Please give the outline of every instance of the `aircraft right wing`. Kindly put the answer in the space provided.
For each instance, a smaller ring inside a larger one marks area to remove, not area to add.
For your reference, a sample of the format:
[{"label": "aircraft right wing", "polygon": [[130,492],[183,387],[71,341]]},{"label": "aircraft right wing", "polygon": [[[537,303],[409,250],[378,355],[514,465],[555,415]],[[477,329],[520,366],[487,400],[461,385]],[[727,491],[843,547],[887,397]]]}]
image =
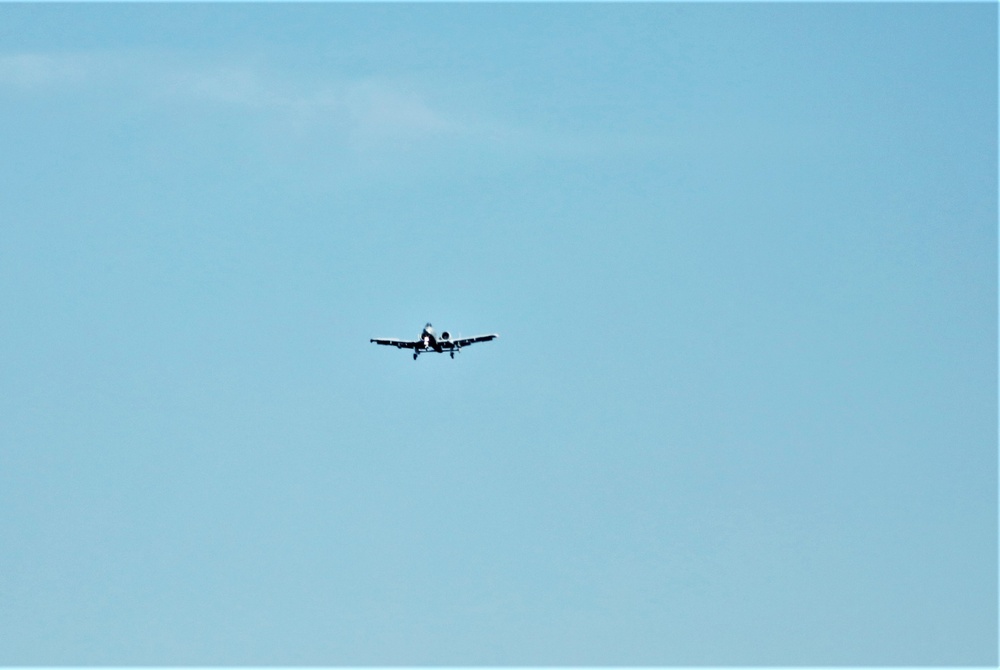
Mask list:
[{"label": "aircraft right wing", "polygon": [[398,348],[416,348],[424,345],[421,341],[410,341],[387,338],[374,338],[369,341],[380,345],[394,346]]}]

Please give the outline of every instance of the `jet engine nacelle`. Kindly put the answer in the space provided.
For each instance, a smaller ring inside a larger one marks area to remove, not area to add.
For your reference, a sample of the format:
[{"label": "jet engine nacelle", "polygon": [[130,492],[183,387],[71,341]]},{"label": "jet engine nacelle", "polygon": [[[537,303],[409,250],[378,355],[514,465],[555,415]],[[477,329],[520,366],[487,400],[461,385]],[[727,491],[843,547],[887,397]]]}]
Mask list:
[{"label": "jet engine nacelle", "polygon": [[450,333],[447,331],[441,332],[440,339],[446,341],[450,339]]}]

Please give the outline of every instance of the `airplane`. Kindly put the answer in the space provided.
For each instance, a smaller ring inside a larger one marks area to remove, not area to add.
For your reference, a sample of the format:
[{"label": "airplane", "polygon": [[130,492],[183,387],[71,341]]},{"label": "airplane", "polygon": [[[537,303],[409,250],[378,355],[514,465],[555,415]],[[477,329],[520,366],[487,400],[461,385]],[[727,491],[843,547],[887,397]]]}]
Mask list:
[{"label": "airplane", "polygon": [[498,337],[498,334],[492,334],[452,339],[448,331],[443,331],[438,338],[431,323],[426,323],[419,340],[411,341],[387,338],[372,338],[369,342],[384,345],[413,349],[413,359],[417,360],[419,354],[431,352],[443,353],[448,350],[452,359],[461,348],[477,342],[490,341]]}]

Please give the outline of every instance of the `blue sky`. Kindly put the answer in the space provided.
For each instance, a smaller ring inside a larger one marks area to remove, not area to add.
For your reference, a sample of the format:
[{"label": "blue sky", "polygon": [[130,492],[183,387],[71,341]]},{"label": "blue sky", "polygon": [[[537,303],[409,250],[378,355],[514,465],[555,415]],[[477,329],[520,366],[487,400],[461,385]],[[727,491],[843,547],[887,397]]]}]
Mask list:
[{"label": "blue sky", "polygon": [[[997,665],[997,7],[988,4],[0,5],[0,507],[0,664],[9,665],[790,665]],[[456,334],[501,333],[456,357],[420,357],[368,344],[370,337],[414,337],[427,320]]]}]

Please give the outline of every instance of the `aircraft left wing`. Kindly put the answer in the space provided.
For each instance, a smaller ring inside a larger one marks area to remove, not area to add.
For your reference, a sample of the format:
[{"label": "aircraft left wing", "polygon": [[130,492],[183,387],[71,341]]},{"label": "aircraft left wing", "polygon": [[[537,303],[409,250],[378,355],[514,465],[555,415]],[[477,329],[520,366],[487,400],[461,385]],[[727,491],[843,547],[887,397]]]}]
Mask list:
[{"label": "aircraft left wing", "polygon": [[387,338],[374,338],[369,341],[380,345],[394,346],[398,348],[415,348],[424,344],[420,341],[410,341]]},{"label": "aircraft left wing", "polygon": [[498,334],[489,334],[487,335],[480,335],[462,338],[457,338],[449,341],[455,348],[466,346],[473,343],[489,341],[497,338]]}]

